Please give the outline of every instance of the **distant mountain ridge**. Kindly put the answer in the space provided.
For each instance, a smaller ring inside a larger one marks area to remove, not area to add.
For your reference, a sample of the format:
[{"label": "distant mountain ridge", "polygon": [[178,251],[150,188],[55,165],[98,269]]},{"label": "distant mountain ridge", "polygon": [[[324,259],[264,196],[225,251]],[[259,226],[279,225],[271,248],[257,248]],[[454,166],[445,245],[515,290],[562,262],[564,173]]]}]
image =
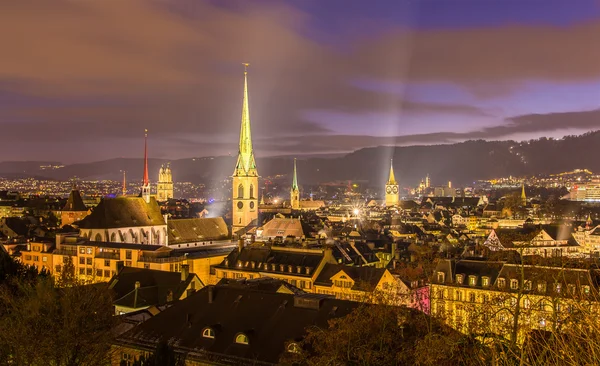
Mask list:
[{"label": "distant mountain ridge", "polygon": [[[595,172],[600,170],[600,130],[577,136],[567,136],[561,139],[542,138],[523,142],[478,140],[446,145],[364,148],[342,156],[334,157],[298,157],[298,174],[300,184],[313,184],[331,181],[348,180],[368,182],[370,186],[380,186],[386,181],[391,158],[393,160],[396,177],[402,186],[414,186],[429,173],[433,185],[446,185],[450,180],[455,185],[467,185],[476,180],[512,175],[517,176],[557,173],[584,167]],[[122,170],[127,171],[128,181],[142,180],[142,159],[130,159],[120,158],[96,162],[67,165],[58,169],[41,169],[40,166],[56,166],[61,164],[56,162],[0,162],[0,177],[45,177],[49,179],[66,180],[75,177],[85,180],[122,179]],[[161,164],[171,163],[174,180],[201,183],[223,180],[232,174],[235,161],[234,156],[190,158],[170,161],[162,159],[149,159],[149,168],[152,182],[156,181]],[[263,177],[290,174],[292,169],[292,156],[256,158],[259,172]]]}]

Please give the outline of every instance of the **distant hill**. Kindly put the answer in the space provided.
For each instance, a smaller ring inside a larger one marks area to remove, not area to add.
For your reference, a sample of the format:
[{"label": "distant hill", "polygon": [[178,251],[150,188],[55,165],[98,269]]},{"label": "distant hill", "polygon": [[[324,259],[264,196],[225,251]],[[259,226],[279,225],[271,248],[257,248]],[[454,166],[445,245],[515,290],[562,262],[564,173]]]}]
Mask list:
[{"label": "distant hill", "polygon": [[[447,145],[365,148],[339,157],[300,157],[298,161],[298,172],[301,185],[338,180],[355,180],[367,182],[373,186],[379,186],[385,182],[389,168],[389,161],[393,158],[396,177],[403,186],[415,186],[425,175],[430,174],[433,185],[444,185],[451,181],[456,185],[471,184],[474,180],[513,175],[517,176],[556,173],[584,167],[595,172],[600,170],[600,130],[577,136],[568,136],[559,140],[543,138],[524,142],[479,140]],[[142,159],[113,159],[99,162],[68,165],[59,169],[43,169],[39,166],[60,165],[55,162],[0,162],[0,177],[46,177],[51,179],[66,180],[76,176],[83,180],[121,179],[123,170],[127,170],[128,180],[139,180],[142,174]],[[190,181],[196,183],[223,180],[232,174],[235,157],[216,157],[190,158],[171,161],[174,179],[178,181]],[[292,157],[269,157],[256,159],[259,172],[263,177],[290,174],[292,167]],[[155,182],[161,164],[166,164],[167,160],[149,159],[150,179]]]}]

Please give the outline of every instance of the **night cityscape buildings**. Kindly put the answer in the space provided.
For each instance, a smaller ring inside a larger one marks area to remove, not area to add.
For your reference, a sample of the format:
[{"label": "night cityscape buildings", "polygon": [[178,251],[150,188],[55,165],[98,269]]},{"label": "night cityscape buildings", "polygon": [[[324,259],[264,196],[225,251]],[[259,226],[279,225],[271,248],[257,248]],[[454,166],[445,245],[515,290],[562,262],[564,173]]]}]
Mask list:
[{"label": "night cityscape buildings", "polygon": [[5,55],[0,60],[0,321],[0,364],[15,365],[464,365],[600,365],[600,162],[597,98],[600,58],[592,35],[600,33],[600,4],[583,1],[577,5],[553,0],[537,5],[447,1],[367,2],[182,2],[129,2],[38,3],[43,19],[18,1],[0,13],[0,24],[8,24]]}]

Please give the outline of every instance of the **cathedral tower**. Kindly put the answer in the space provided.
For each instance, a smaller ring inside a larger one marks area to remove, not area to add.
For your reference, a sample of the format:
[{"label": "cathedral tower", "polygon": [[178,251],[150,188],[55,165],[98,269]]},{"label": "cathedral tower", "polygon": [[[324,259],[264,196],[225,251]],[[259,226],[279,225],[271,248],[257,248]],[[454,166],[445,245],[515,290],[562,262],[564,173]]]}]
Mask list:
[{"label": "cathedral tower", "polygon": [[245,68],[244,75],[244,84],[241,125],[238,157],[233,176],[232,202],[233,204],[232,219],[232,234],[235,235],[241,230],[250,225],[256,225],[258,221],[258,176],[252,144],[251,135],[249,109],[247,79],[247,70],[248,64],[244,64]]},{"label": "cathedral tower", "polygon": [[393,168],[393,160],[390,166],[390,170],[388,182],[386,183],[385,190],[386,194],[385,195],[385,203],[386,207],[390,207],[398,205],[399,201],[399,186],[395,179]]},{"label": "cathedral tower", "polygon": [[148,134],[147,133],[147,128],[145,131],[145,138],[144,161],[144,169],[142,185],[141,190],[141,197],[144,198],[145,202],[148,203],[150,202],[150,185],[148,171],[147,145],[147,138]]},{"label": "cathedral tower", "polygon": [[525,191],[525,184],[523,181],[522,185],[521,200],[521,204],[524,206],[528,205],[527,204],[527,199]]},{"label": "cathedral tower", "polygon": [[166,201],[171,198],[173,198],[173,186],[172,173],[168,162],[166,166],[161,166],[159,173],[159,177],[157,185],[157,200],[161,202]]},{"label": "cathedral tower", "polygon": [[296,159],[294,158],[293,180],[290,192],[290,202],[292,209],[297,210],[300,208],[300,193],[297,181]]}]

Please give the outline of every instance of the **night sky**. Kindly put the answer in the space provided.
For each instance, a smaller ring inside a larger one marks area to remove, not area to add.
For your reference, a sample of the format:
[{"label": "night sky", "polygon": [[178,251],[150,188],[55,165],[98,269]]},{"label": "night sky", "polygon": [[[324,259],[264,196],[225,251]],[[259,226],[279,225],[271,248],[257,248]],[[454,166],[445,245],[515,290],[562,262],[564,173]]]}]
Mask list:
[{"label": "night sky", "polygon": [[367,146],[451,143],[471,139],[528,139],[542,136],[557,137],[600,129],[600,0],[292,0],[288,1],[112,0],[19,0],[0,3],[0,160],[55,160],[70,163],[122,157],[142,157],[144,127],[149,130],[150,157],[174,159],[197,156],[237,154],[243,80],[243,62],[249,62],[250,110],[256,154],[260,156],[349,152]]}]

